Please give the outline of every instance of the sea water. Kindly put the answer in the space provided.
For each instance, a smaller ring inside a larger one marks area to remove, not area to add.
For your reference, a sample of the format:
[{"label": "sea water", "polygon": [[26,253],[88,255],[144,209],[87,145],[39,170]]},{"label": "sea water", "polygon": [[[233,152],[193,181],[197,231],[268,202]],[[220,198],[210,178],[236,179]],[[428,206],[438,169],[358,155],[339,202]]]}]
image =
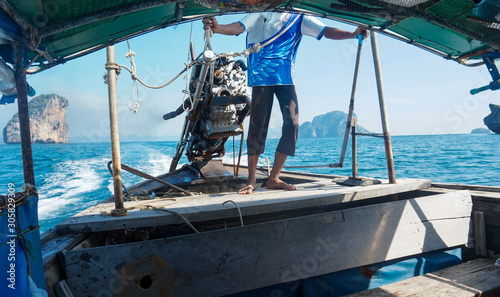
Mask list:
[{"label": "sea water", "polygon": [[[111,175],[107,168],[107,164],[111,159],[111,143],[75,143],[71,144],[33,144],[33,156],[36,186],[39,194],[39,216],[42,233],[65,219],[89,207],[110,196],[113,188]],[[500,186],[500,135],[492,134],[465,134],[453,135],[392,136],[392,141],[396,178],[424,178],[436,182],[496,186]],[[176,148],[177,142],[130,142],[121,144],[121,162],[154,176],[167,172]],[[320,138],[316,139],[299,139],[295,156],[288,158],[286,166],[326,165],[339,162],[343,138]],[[359,176],[379,178],[388,178],[383,138],[358,137],[358,156]],[[0,193],[7,194],[9,183],[13,183],[19,191],[23,183],[23,171],[20,145],[0,145]],[[351,175],[351,150],[349,144],[343,168],[323,168],[289,169],[299,171],[326,174]],[[266,166],[268,157],[272,163],[278,140],[272,139],[267,141],[266,149],[259,161],[259,165]],[[226,144],[226,154],[223,158],[224,163],[232,163],[234,159],[233,149],[238,155],[240,139],[235,139],[234,149],[232,137]],[[123,171],[123,183],[127,188],[143,179]],[[247,163],[246,155],[242,156],[242,165]],[[182,157],[180,163],[187,163],[187,159]]]}]

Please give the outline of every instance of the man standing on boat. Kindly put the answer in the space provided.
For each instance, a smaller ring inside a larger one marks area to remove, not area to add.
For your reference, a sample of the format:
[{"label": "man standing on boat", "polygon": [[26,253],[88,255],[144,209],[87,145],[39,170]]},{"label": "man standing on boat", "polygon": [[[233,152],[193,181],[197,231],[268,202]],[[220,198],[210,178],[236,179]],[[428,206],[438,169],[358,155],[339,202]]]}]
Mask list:
[{"label": "man standing on boat", "polygon": [[274,95],[276,95],[280,106],[283,118],[282,135],[276,150],[275,157],[271,173],[266,183],[266,188],[280,188],[290,190],[296,190],[295,186],[286,183],[278,178],[288,156],[294,156],[299,126],[297,97],[293,79],[293,67],[298,46],[303,35],[308,35],[319,40],[324,36],[328,39],[340,40],[347,39],[352,39],[361,34],[365,39],[368,35],[368,30],[359,27],[353,32],[345,31],[324,25],[321,21],[313,17],[294,13],[277,13],[268,12],[264,13],[249,14],[240,21],[225,25],[218,24],[217,20],[213,17],[203,19],[204,29],[210,29],[215,33],[226,35],[238,35],[247,31],[247,48],[252,47],[255,43],[268,44],[255,53],[250,54],[248,58],[248,85],[252,87],[252,107],[247,142],[248,164],[248,176],[247,185],[239,190],[239,194],[250,194],[255,190],[256,182],[256,169],[259,157],[264,152]]}]

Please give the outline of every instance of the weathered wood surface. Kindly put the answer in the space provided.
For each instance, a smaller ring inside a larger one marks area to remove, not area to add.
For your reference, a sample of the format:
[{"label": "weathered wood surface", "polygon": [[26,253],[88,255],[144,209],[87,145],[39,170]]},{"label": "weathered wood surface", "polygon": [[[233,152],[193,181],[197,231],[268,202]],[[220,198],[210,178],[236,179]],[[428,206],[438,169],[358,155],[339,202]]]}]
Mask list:
[{"label": "weathered wood surface", "polygon": [[[500,193],[498,192],[489,191],[473,190],[469,190],[474,200],[495,203],[500,203]],[[456,191],[458,189],[440,188],[430,187],[432,188],[424,189],[422,190],[427,191],[438,193],[444,193]]]},{"label": "weathered wood surface", "polygon": [[377,288],[353,294],[347,296],[354,297],[368,296],[373,297],[403,296],[420,297],[439,296],[468,297],[473,297],[477,296],[488,297],[495,297],[500,296],[500,268],[494,266],[494,260],[488,259],[477,259],[472,261],[427,274]]},{"label": "weathered wood surface", "polygon": [[475,211],[479,211],[484,213],[484,218],[485,224],[493,226],[500,227],[500,201],[495,203],[491,202],[487,202],[478,200],[474,200],[474,209]]},{"label": "weathered wood surface", "polygon": [[432,187],[438,188],[442,188],[456,190],[467,190],[474,191],[493,192],[500,192],[500,187],[492,186],[472,185],[457,184],[445,183],[432,183]]},{"label": "weathered wood surface", "polygon": [[58,297],[74,297],[74,296],[71,291],[65,280],[63,280],[59,282],[54,285],[57,296]]},{"label": "weathered wood surface", "polygon": [[[471,187],[477,190],[470,190],[471,195],[473,199],[474,211],[478,211],[483,212],[485,224],[491,226],[500,227],[500,193],[495,191],[499,187],[476,186],[472,186],[450,185],[454,188],[458,188]],[[454,189],[448,188],[432,188],[426,189],[422,190],[436,193],[445,193],[455,191]]]},{"label": "weathered wood surface", "polygon": [[63,270],[64,266],[58,262],[60,258],[56,254],[62,250],[69,250],[76,247],[89,236],[88,235],[80,234],[69,234],[58,236],[55,231],[50,231],[45,233],[41,240],[42,246],[42,255],[44,266],[44,272],[48,296],[51,297],[57,297],[56,289],[53,285],[58,283],[64,279],[65,275]]},{"label": "weathered wood surface", "polygon": [[378,204],[307,216],[215,231],[128,244],[69,251],[66,258],[68,283],[75,296],[200,296],[220,296],[347,269],[445,248],[464,245],[470,242],[472,201],[468,191],[457,192]]},{"label": "weathered wood surface", "polygon": [[175,211],[185,216],[189,221],[194,222],[235,217],[237,213],[233,204],[221,205],[228,200],[233,200],[240,206],[243,216],[254,215],[329,205],[340,203],[356,201],[416,190],[429,187],[431,181],[418,179],[400,179],[397,184],[389,184],[384,180],[384,184],[362,187],[348,187],[336,185],[331,179],[325,179],[319,182],[299,185],[297,191],[257,189],[252,195],[239,195],[235,193],[215,194],[176,198],[175,202],[168,200],[135,201],[125,202],[125,208],[135,208],[128,212],[128,216],[118,217],[104,216],[100,212],[110,212],[114,207],[113,202],[104,202],[86,210],[60,223],[56,228],[62,231],[84,232],[103,231],[130,228],[135,228],[183,223],[182,219],[175,215],[153,210],[138,210],[143,205],[150,205],[160,208],[164,207],[170,210]]},{"label": "weathered wood surface", "polygon": [[[234,186],[242,187],[246,184],[246,180],[248,175],[248,170],[246,166],[240,166],[239,175],[237,179],[233,179],[233,173],[235,169],[232,165],[226,164],[217,164],[218,169],[213,171],[213,167],[209,170],[200,170],[204,177],[195,171],[185,168],[157,176],[159,179],[182,186],[204,185],[205,190],[209,185],[208,184],[216,185],[221,181],[226,181],[227,183],[218,184],[219,188],[214,192],[225,192],[227,188],[232,188],[231,192],[240,188],[234,188]],[[297,172],[283,170],[280,175],[282,179],[291,183],[300,183],[304,180],[310,180],[326,178],[329,179],[341,177],[337,175]],[[148,190],[157,190],[165,186],[152,180],[146,180],[133,186],[130,190],[137,189]],[[257,167],[256,173],[257,187],[260,187],[269,176],[267,168]],[[213,160],[209,163],[220,163]]]},{"label": "weathered wood surface", "polygon": [[484,216],[483,212],[475,211],[473,212],[474,234],[474,242],[476,255],[485,257],[487,256],[486,237],[486,232],[485,225]]}]

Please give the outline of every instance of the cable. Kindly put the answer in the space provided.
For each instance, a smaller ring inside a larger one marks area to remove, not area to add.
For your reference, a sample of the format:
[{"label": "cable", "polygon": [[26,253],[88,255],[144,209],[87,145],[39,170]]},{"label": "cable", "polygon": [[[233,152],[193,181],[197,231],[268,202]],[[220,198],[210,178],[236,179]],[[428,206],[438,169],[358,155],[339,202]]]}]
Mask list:
[{"label": "cable", "polygon": [[240,222],[242,227],[244,226],[243,219],[242,215],[241,210],[237,203],[232,200],[228,200],[222,203],[222,205],[224,205],[229,202],[234,204],[236,207],[238,211],[240,219]]},{"label": "cable", "polygon": [[143,207],[150,208],[154,210],[159,211],[170,213],[176,215],[182,219],[195,233],[200,233],[183,215],[177,212],[171,210],[160,208],[155,207],[150,205],[142,205]]}]

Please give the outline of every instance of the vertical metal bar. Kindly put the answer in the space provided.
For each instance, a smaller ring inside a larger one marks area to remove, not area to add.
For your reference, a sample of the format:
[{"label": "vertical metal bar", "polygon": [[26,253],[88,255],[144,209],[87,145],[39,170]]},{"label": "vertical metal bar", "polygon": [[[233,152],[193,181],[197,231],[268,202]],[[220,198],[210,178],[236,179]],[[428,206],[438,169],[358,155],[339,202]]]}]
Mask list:
[{"label": "vertical metal bar", "polygon": [[108,74],[108,94],[109,104],[110,124],[111,138],[113,169],[114,198],[115,202],[115,208],[118,209],[124,208],[123,201],[122,187],[121,168],[120,143],[119,140],[118,112],[117,103],[117,75],[116,70],[113,66],[115,65],[115,52],[114,45],[112,45],[107,47],[107,61],[106,66]]},{"label": "vertical metal bar", "polygon": [[239,151],[238,161],[236,169],[236,172],[235,175],[237,179],[239,175],[239,170],[241,159],[242,153],[242,149],[244,142],[244,137],[243,126],[240,122],[240,127],[242,131],[241,136]]},{"label": "vertical metal bar", "polygon": [[394,162],[393,158],[391,140],[389,129],[388,120],[386,109],[384,91],[379,57],[377,40],[376,36],[376,32],[372,30],[370,36],[371,34],[371,39],[372,49],[375,71],[378,93],[380,109],[382,124],[386,156],[387,165],[389,178],[389,183],[393,184],[397,182],[396,181],[394,166]]},{"label": "vertical metal bar", "polygon": [[357,146],[356,127],[356,118],[353,117],[351,121],[351,128],[352,132],[351,136],[352,146],[352,176],[353,178],[357,178],[358,171],[357,156]]},{"label": "vertical metal bar", "polygon": [[14,68],[15,72],[15,80],[17,92],[18,104],[18,112],[20,128],[20,136],[22,152],[22,156],[24,179],[25,183],[35,186],[35,182],[32,151],[31,140],[30,124],[28,104],[27,91],[26,72],[24,68],[25,49],[23,45],[18,44],[14,45],[15,59],[15,64]]},{"label": "vertical metal bar", "polygon": [[236,164],[235,147],[235,137],[233,134],[233,140],[232,138],[233,142],[233,168],[234,178],[237,178],[236,173]]},{"label": "vertical metal bar", "polygon": [[176,152],[171,162],[170,169],[169,167],[169,172],[175,171],[177,167],[177,165],[180,159],[185,146],[187,141],[188,131],[189,119],[186,117],[184,121],[183,128],[181,134],[180,140],[176,148]]},{"label": "vertical metal bar", "polygon": [[361,54],[363,39],[358,37],[357,57],[356,55],[355,69],[353,77],[353,81],[351,93],[349,109],[346,123],[346,127],[342,149],[339,163],[339,167],[343,167],[344,160],[348,143],[349,134],[351,125],[350,121],[351,122],[354,110],[354,106],[355,94],[357,85],[357,81],[359,69]]},{"label": "vertical metal bar", "polygon": [[208,50],[204,52],[203,58],[204,62],[201,69],[197,84],[196,90],[194,96],[194,100],[192,109],[190,114],[193,115],[196,113],[196,110],[199,103],[202,99],[202,95],[204,87],[206,82],[206,78],[209,70],[210,70],[211,62],[215,59],[215,54],[210,50]]}]

